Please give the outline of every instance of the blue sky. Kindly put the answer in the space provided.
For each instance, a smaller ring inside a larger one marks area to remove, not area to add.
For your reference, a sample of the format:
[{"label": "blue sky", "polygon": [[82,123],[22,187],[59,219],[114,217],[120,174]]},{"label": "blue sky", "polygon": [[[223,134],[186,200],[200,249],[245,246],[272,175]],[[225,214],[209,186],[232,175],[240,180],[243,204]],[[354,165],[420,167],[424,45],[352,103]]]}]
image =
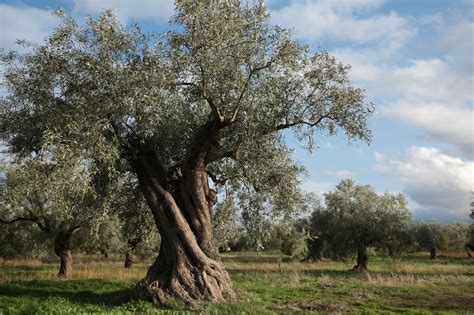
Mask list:
[{"label": "blue sky", "polygon": [[[295,156],[308,170],[309,176],[304,179],[303,188],[320,194],[333,189],[340,179],[349,177],[360,183],[373,185],[378,192],[402,192],[406,194],[415,218],[451,221],[468,219],[470,191],[474,191],[474,85],[473,81],[474,1],[452,0],[267,0],[273,23],[293,29],[296,37],[302,42],[309,43],[315,51],[320,48],[331,52],[340,61],[351,65],[354,84],[365,89],[369,100],[376,104],[376,113],[369,123],[375,141],[369,146],[363,143],[347,143],[343,136],[319,137],[318,149],[312,154],[306,153],[289,134],[287,140],[295,149]],[[0,0],[0,48],[15,48],[14,39],[23,38],[40,42],[58,22],[48,12],[48,8],[62,7],[80,20],[88,15],[96,15],[101,9],[113,7],[124,23],[137,22],[147,31],[164,31],[173,9],[173,1],[165,0],[60,0],[52,1]]]}]

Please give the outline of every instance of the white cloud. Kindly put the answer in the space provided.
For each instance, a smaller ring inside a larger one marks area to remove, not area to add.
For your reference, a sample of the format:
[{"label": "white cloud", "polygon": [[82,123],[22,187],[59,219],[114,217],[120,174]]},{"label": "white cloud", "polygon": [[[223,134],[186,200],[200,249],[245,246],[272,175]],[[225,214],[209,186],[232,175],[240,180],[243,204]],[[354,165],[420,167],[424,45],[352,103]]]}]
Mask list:
[{"label": "white cloud", "polygon": [[474,62],[473,57],[474,51],[474,22],[465,20],[462,20],[455,24],[442,28],[440,39],[437,43],[437,46],[448,54],[448,57],[453,65],[455,65],[457,70],[471,76],[474,70]]},{"label": "white cloud", "polygon": [[385,160],[385,156],[383,154],[376,151],[375,153],[374,151],[374,158],[376,162],[383,162]]},{"label": "white cloud", "polygon": [[456,66],[447,61],[436,58],[421,60],[412,60],[409,65],[401,67],[374,64],[366,60],[374,60],[366,57],[362,54],[347,50],[337,52],[336,55],[339,59],[352,65],[352,78],[365,86],[371,99],[381,99],[384,103],[378,105],[379,111],[420,127],[433,139],[454,145],[469,156],[474,157],[474,128],[474,112],[470,105],[474,98],[473,91],[473,78],[472,73],[465,73],[458,71]]},{"label": "white cloud", "polygon": [[400,93],[407,94],[427,100],[432,100],[450,102],[462,102],[472,98],[472,76],[470,78],[460,74],[448,63],[437,58],[425,60],[412,60],[410,66],[401,68],[395,69],[392,76],[387,76],[392,80],[392,85]]},{"label": "white cloud", "polygon": [[344,63],[350,64],[352,68],[351,75],[354,81],[363,82],[375,96],[406,97],[416,98],[425,102],[428,101],[445,102],[451,104],[461,104],[473,98],[473,80],[472,75],[466,75],[458,72],[456,67],[444,60],[437,58],[427,59],[411,60],[407,66],[389,66],[381,64],[374,64],[373,62],[378,57],[365,54],[365,52],[357,52],[350,50],[339,50],[334,53],[337,58]]},{"label": "white cloud", "polygon": [[52,15],[49,11],[26,6],[14,6],[6,4],[0,4],[0,47],[9,49],[22,50],[19,46],[14,43],[19,39],[24,39],[36,43],[41,43],[58,23],[58,19]]},{"label": "white cloud", "polygon": [[358,175],[357,172],[352,171],[348,170],[338,170],[334,171],[328,171],[324,173],[331,176],[334,176],[340,179],[353,179]]},{"label": "white cloud", "polygon": [[[341,46],[333,52],[337,59],[352,66],[351,76],[354,81],[365,88],[369,98],[375,102],[379,111],[420,127],[431,138],[452,145],[471,158],[474,157],[474,118],[472,105],[474,101],[474,61],[473,57],[474,35],[474,23],[463,15],[455,19],[449,19],[449,11],[411,20],[412,28],[431,29],[435,37],[431,39],[420,37],[414,47],[423,47],[431,52],[429,56],[416,58],[400,64],[400,56],[408,52],[407,47],[392,45],[381,40],[382,44],[375,43],[367,47],[349,46]],[[392,61],[397,59],[398,63]]]},{"label": "white cloud", "polygon": [[467,161],[442,153],[437,148],[416,147],[412,147],[405,156],[397,159],[392,159],[386,162],[381,162],[376,165],[376,170],[385,175],[399,178],[404,187],[404,192],[416,203],[420,206],[416,211],[425,213],[423,215],[426,219],[433,218],[439,219],[446,218],[466,219],[469,211],[469,204],[470,192],[474,190],[474,162]]},{"label": "white cloud", "polygon": [[136,0],[132,1],[126,0],[103,0],[99,1],[93,0],[74,0],[74,7],[73,12],[76,14],[93,14],[101,12],[104,9],[108,9],[112,8],[115,9],[118,16],[124,23],[132,20],[146,20],[160,22],[165,21],[173,15],[174,5],[174,0]]},{"label": "white cloud", "polygon": [[340,1],[324,0],[317,1],[294,1],[290,4],[275,10],[271,11],[272,20],[277,24],[283,25],[290,28],[294,28],[298,36],[306,38],[313,38],[318,41],[326,37],[338,40],[349,41],[362,44],[379,42],[381,41],[399,44],[408,38],[413,35],[413,30],[410,26],[408,20],[393,12],[386,14],[374,14],[369,16],[365,13],[371,12],[382,5],[386,1],[380,0],[365,1],[357,0],[344,0]]},{"label": "white cloud", "polygon": [[302,182],[302,189],[307,192],[310,192],[315,193],[320,197],[322,197],[324,193],[325,193],[331,190],[334,186],[334,184],[328,182],[324,182],[308,179]]},{"label": "white cloud", "polygon": [[423,128],[429,136],[436,140],[442,141],[456,145],[459,149],[470,157],[474,157],[474,111],[466,107],[452,107],[443,104],[433,103],[420,104],[420,102],[416,100],[412,102],[407,99],[398,102],[394,105],[388,108],[386,112],[393,116]]}]

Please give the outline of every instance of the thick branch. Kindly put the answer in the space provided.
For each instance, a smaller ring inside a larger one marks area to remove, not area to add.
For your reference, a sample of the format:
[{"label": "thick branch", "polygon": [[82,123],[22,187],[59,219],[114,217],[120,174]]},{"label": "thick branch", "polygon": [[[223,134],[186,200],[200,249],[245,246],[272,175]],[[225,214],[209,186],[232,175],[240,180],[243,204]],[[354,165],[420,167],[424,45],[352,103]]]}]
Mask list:
[{"label": "thick branch", "polygon": [[0,223],[5,224],[12,224],[19,221],[24,221],[37,222],[37,218],[29,217],[17,217],[17,218],[10,220],[5,220],[1,218],[0,219]]},{"label": "thick branch", "polygon": [[50,230],[49,225],[44,224],[40,222],[39,218],[35,216],[31,216],[29,217],[18,217],[11,220],[0,219],[0,223],[3,224],[12,224],[16,222],[23,221],[33,222],[37,224],[37,225],[42,231],[46,232],[50,232]]}]

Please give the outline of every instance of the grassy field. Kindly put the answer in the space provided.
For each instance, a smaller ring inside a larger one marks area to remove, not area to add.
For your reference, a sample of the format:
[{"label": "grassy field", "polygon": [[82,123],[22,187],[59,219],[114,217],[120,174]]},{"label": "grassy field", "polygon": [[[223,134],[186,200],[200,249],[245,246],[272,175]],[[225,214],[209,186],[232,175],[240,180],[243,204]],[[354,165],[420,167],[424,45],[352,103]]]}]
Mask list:
[{"label": "grassy field", "polygon": [[[399,260],[387,258],[371,257],[369,264],[370,272],[366,274],[348,271],[352,265],[340,262],[326,261],[317,263],[281,262],[280,256],[275,253],[229,253],[222,256],[238,294],[238,300],[220,304],[204,303],[198,311],[205,313],[250,313],[254,314],[319,312],[328,313],[433,313],[474,313],[474,260],[462,257],[442,257],[435,261],[430,261],[427,255],[416,255]],[[75,261],[73,280],[61,280],[56,278],[57,264],[17,260],[0,262],[0,314],[22,314],[43,313],[54,314],[77,313],[108,313],[112,314],[135,313],[175,313],[181,310],[196,314],[196,310],[188,310],[178,302],[166,309],[158,311],[148,302],[130,300],[134,284],[145,274],[149,262],[138,263],[130,270],[123,269],[121,261],[112,258],[107,261],[88,256],[78,256]]]}]

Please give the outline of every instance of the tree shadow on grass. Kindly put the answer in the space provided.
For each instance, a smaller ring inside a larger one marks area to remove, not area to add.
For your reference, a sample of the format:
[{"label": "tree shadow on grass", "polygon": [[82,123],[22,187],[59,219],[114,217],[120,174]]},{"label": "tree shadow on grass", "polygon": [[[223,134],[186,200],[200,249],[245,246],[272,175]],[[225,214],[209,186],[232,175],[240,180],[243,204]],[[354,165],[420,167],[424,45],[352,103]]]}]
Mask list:
[{"label": "tree shadow on grass", "polygon": [[[92,304],[104,306],[116,306],[128,303],[134,299],[134,287],[114,288],[113,282],[95,279],[85,279],[83,280],[43,280],[21,281],[15,281],[4,284],[0,284],[0,296],[17,297],[31,297],[41,299],[45,299],[53,297],[60,297],[74,303],[85,304]],[[109,290],[101,292],[99,290],[104,287]]]}]

